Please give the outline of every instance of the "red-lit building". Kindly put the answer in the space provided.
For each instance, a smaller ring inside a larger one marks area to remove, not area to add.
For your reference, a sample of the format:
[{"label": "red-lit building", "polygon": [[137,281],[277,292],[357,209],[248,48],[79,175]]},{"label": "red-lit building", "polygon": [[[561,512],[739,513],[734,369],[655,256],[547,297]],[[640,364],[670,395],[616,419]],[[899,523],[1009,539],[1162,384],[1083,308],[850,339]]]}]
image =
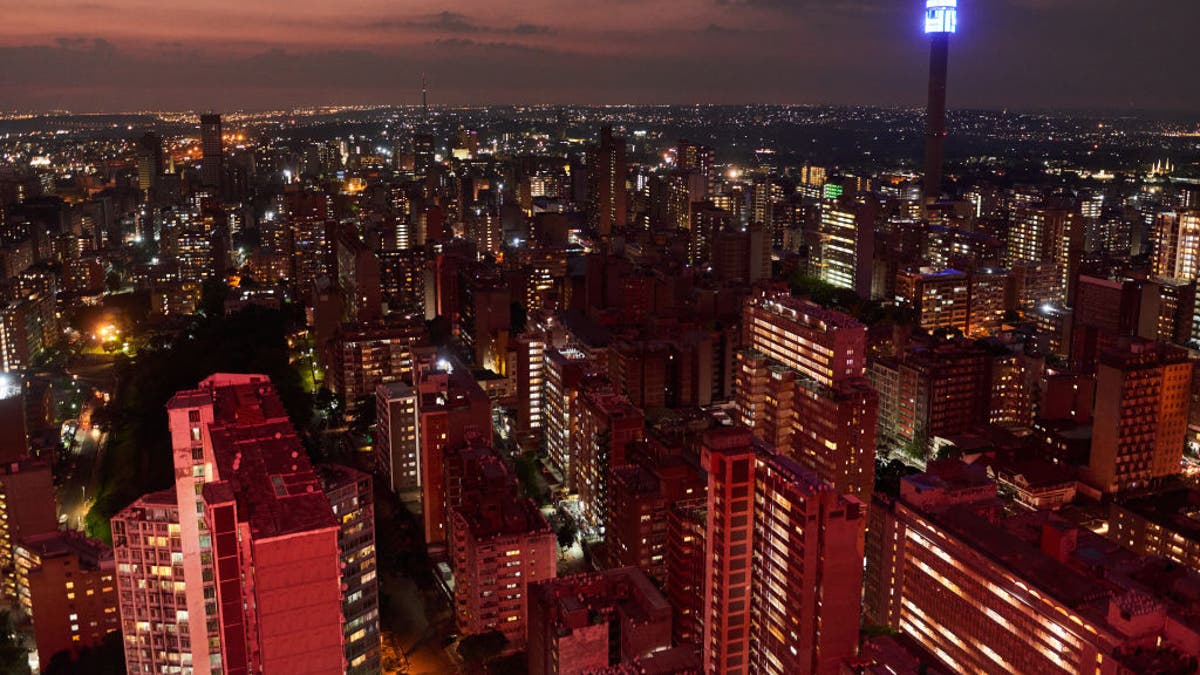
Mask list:
[{"label": "red-lit building", "polygon": [[[56,511],[55,493],[51,468],[46,461],[26,457],[0,465],[0,570],[3,574],[4,597],[15,598],[17,591],[14,569],[14,549],[23,540],[33,536],[56,531],[59,527]],[[19,425],[19,437],[24,438],[23,412],[20,407],[20,397],[3,400],[16,415],[5,421],[16,421]],[[11,425],[6,431],[11,435],[16,425]],[[15,400],[16,408],[11,407]]]},{"label": "red-lit building", "polygon": [[608,512],[605,518],[606,550],[610,565],[614,567],[634,566],[639,568],[658,583],[664,584],[667,574],[666,552],[668,533],[668,509],[678,501],[699,498],[704,494],[705,484],[698,471],[678,456],[669,454],[660,444],[653,441],[639,445],[630,452],[630,463],[611,468],[608,482]]},{"label": "red-lit building", "polygon": [[[223,673],[344,671],[342,562],[339,523],[269,378],[259,375],[216,374],[201,382],[197,389],[178,392],[167,405],[176,475],[174,510],[165,509],[160,494],[148,496],[113,519],[114,546],[128,669],[135,673],[163,658],[159,645],[179,656],[178,666],[205,672],[219,666]],[[165,576],[173,579],[169,592],[139,593],[144,581]],[[175,626],[162,621],[169,613]]]},{"label": "red-lit building", "polygon": [[563,675],[599,671],[671,648],[671,607],[667,600],[643,572],[634,567],[623,567],[595,573],[585,573],[532,584],[529,589],[529,613],[527,649],[530,675]]},{"label": "red-lit building", "polygon": [[418,404],[418,447],[420,458],[423,514],[426,543],[431,549],[440,550],[447,544],[446,525],[449,514],[446,510],[444,459],[445,453],[464,444],[469,434],[478,434],[486,445],[491,443],[491,404],[486,394],[463,367],[447,361],[424,364],[418,368],[417,384]]},{"label": "red-lit building", "polygon": [[1091,450],[1084,481],[1106,493],[1149,487],[1180,473],[1184,446],[1186,441],[1193,371],[1193,365],[1185,349],[1134,338],[1101,355],[1098,364]]},{"label": "red-lit building", "polygon": [[862,540],[866,516],[866,506],[855,497],[839,494],[828,482],[754,438],[747,429],[727,428],[705,432],[702,448],[702,463],[708,473],[703,655],[705,673],[839,673],[844,660],[857,652],[862,578]]},{"label": "red-lit building", "polygon": [[526,636],[528,585],[555,577],[557,568],[557,538],[533,500],[519,497],[512,491],[500,489],[467,500],[451,514],[453,519],[452,557],[455,583],[455,609],[458,628],[464,634],[480,634],[495,630],[506,635],[509,650],[518,651],[524,647]]}]

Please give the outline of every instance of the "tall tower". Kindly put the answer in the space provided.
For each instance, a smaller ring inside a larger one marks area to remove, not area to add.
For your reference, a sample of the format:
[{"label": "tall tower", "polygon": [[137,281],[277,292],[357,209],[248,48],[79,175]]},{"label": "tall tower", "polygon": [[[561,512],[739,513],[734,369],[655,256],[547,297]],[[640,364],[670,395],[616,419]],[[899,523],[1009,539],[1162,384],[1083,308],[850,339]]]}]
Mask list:
[{"label": "tall tower", "polygon": [[221,186],[221,180],[223,169],[222,122],[220,114],[204,114],[200,116],[202,157],[201,182],[204,187],[219,190]]},{"label": "tall tower", "polygon": [[926,157],[924,180],[924,201],[928,203],[941,197],[945,128],[946,90],[947,86],[949,41],[957,26],[957,0],[926,0],[925,31],[930,37],[931,43],[930,70],[928,90]]}]

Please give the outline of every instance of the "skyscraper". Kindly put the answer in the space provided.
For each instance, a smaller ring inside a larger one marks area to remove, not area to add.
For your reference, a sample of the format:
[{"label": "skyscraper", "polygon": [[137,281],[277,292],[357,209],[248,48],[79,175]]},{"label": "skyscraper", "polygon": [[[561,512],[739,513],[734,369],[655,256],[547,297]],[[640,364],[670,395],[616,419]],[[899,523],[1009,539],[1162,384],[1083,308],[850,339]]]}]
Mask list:
[{"label": "skyscraper", "polygon": [[147,132],[139,139],[137,147],[137,168],[139,188],[147,199],[163,173],[163,149],[161,136],[153,132]]},{"label": "skyscraper", "polygon": [[1200,277],[1200,211],[1191,211],[1161,213],[1157,220],[1157,244],[1155,248],[1154,273],[1161,277],[1190,280]]},{"label": "skyscraper", "polygon": [[220,115],[211,113],[200,115],[202,160],[201,175],[201,186],[220,192],[223,169],[222,121]]},{"label": "skyscraper", "polygon": [[817,273],[820,279],[835,286],[852,290],[865,299],[870,299],[873,274],[875,225],[878,209],[873,203],[852,201],[849,197],[836,200],[827,200],[822,205],[819,232],[820,241],[817,253]]},{"label": "skyscraper", "polygon": [[926,0],[925,31],[930,37],[931,47],[927,116],[927,131],[924,188],[925,203],[936,201],[942,194],[944,144],[946,135],[945,118],[949,44],[950,36],[957,31],[957,0]]},{"label": "skyscraper", "polygon": [[1186,435],[1193,365],[1184,349],[1134,338],[1128,345],[1101,355],[1097,375],[1093,434],[1089,464],[1084,480],[1097,489],[1107,493],[1147,487],[1180,472]]},{"label": "skyscraper", "polygon": [[865,505],[855,497],[840,495],[832,486],[756,439],[745,429],[729,428],[707,432],[703,438],[701,462],[709,475],[707,516],[703,659],[705,673],[837,673],[843,659],[854,656],[857,649],[862,571],[862,542],[866,513]]},{"label": "skyscraper", "polygon": [[873,487],[878,398],[865,379],[866,327],[849,316],[806,301],[797,300],[784,293],[765,293],[746,302],[743,311],[743,349],[737,353],[735,404],[739,421],[783,454],[792,457],[844,492],[867,500]]},{"label": "skyscraper", "polygon": [[173,509],[166,511],[162,492],[146,497],[113,518],[113,535],[127,664],[131,672],[159,671],[163,649],[180,655],[170,666],[189,665],[194,672],[343,672],[346,666],[343,643],[343,561],[339,547],[341,513],[337,518],[269,379],[261,375],[213,374],[195,389],[179,392],[167,403],[176,477]]},{"label": "skyscraper", "polygon": [[611,127],[604,126],[601,130],[600,142],[589,149],[588,159],[589,197],[591,204],[591,225],[601,237],[609,237],[613,230],[623,230],[626,224],[626,173],[625,142],[623,138],[614,136]]}]

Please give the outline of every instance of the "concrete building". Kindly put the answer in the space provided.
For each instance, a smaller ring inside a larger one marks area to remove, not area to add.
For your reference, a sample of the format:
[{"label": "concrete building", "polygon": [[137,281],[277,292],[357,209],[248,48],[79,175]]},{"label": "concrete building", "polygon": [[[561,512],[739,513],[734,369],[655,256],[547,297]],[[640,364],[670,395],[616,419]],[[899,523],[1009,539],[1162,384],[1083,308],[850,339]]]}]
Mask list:
[{"label": "concrete building", "polygon": [[671,647],[671,607],[667,600],[643,572],[633,567],[622,567],[594,573],[585,573],[532,584],[530,588],[527,650],[530,675],[572,675],[600,671],[666,650]]},{"label": "concrete building", "polygon": [[451,514],[453,535],[451,546],[454,575],[455,612],[458,628],[464,634],[479,634],[495,630],[504,633],[511,651],[518,651],[524,647],[527,637],[528,585],[556,577],[557,559],[557,541],[554,533],[536,505],[531,500],[518,497],[511,490],[497,490],[466,501]]},{"label": "concrete building", "polygon": [[1102,674],[1169,671],[1194,658],[1198,635],[1193,602],[1158,590],[1146,581],[1172,578],[1174,584],[1194,584],[1196,574],[1178,567],[1170,573],[1163,561],[1141,557],[1046,510],[1007,516],[995,498],[995,485],[979,470],[954,462],[902,479],[898,496],[879,495],[871,511],[870,541],[867,549],[866,620],[898,629],[952,672],[1093,672]]},{"label": "concrete building", "polygon": [[341,561],[343,633],[346,675],[369,675],[379,672],[381,667],[381,649],[375,528],[375,510],[371,475],[343,466],[326,464],[316,467],[317,477],[330,503],[333,514],[341,526],[338,541]]},{"label": "concrete building", "polygon": [[[197,672],[340,672],[344,671],[342,561],[339,546],[340,526],[270,381],[262,375],[216,374],[201,382],[197,389],[178,392],[167,405],[175,467],[175,510],[166,510],[161,493],[148,496],[113,519],[118,581],[128,669],[135,673],[163,658],[159,648],[179,656],[178,666]],[[156,580],[163,575],[172,578],[169,592]],[[139,592],[149,579],[156,589],[144,595]],[[173,626],[163,622],[166,616],[174,617]]]},{"label": "concrete building", "polygon": [[107,634],[120,629],[113,552],[106,544],[73,532],[56,531],[24,538],[15,550],[19,603],[32,617],[39,661],[43,670],[55,654],[65,651],[76,654],[80,649],[99,646]]},{"label": "concrete building", "polygon": [[1181,461],[1186,438],[1193,371],[1193,365],[1184,349],[1137,339],[1118,349],[1107,352],[1100,356],[1096,382],[1096,393],[1091,452],[1084,480],[1098,490],[1107,493],[1150,487],[1181,472]]},{"label": "concrete building", "polygon": [[829,483],[755,439],[747,429],[727,428],[704,434],[701,461],[709,476],[705,560],[703,667],[705,673],[840,673],[843,660],[857,652],[862,576],[862,539],[866,516],[865,504],[853,497],[839,494]]},{"label": "concrete building", "polygon": [[790,456],[835,485],[840,490],[866,499],[873,487],[878,397],[865,378],[866,327],[847,315],[780,293],[763,293],[746,301],[743,311],[743,349],[737,353],[735,368],[735,404],[739,422],[782,454]]},{"label": "concrete building", "polygon": [[390,490],[398,494],[421,488],[421,454],[418,447],[418,397],[415,389],[402,381],[377,385],[376,391],[376,422],[373,438],[373,449],[377,466]]}]

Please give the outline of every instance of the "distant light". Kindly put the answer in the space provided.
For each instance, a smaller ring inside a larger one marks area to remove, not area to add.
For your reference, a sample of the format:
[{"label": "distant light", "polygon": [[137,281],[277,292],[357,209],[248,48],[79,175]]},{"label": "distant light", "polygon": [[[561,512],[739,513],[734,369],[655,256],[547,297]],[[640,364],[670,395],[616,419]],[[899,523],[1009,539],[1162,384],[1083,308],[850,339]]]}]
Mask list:
[{"label": "distant light", "polygon": [[451,363],[446,359],[442,358],[437,360],[436,365],[437,370],[446,372],[447,373],[452,373],[453,371]]},{"label": "distant light", "polygon": [[952,34],[956,32],[957,24],[957,0],[926,0],[927,7],[925,17],[925,30],[926,34],[943,33]]},{"label": "distant light", "polygon": [[1043,314],[1047,314],[1051,313],[1054,309],[1052,305],[1047,303],[1042,305],[1040,309]]},{"label": "distant light", "polygon": [[11,398],[21,393],[22,387],[20,381],[9,374],[5,373],[0,374],[0,399],[6,399]]}]

